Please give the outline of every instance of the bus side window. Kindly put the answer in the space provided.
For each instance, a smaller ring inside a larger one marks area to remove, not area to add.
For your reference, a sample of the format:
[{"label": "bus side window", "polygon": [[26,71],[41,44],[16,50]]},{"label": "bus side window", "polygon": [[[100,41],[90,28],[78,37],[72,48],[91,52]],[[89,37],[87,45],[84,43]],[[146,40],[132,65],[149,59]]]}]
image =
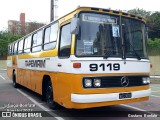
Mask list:
[{"label": "bus side window", "polygon": [[44,50],[51,49],[53,47],[51,46],[50,46],[49,42],[50,44],[50,37],[51,31],[51,27],[49,27],[45,29],[44,36]]},{"label": "bus side window", "polygon": [[11,45],[9,45],[8,48],[8,55],[11,55]]},{"label": "bus side window", "polygon": [[70,57],[71,43],[71,37],[70,28],[70,24],[68,24],[63,26],[62,25],[60,37],[59,53],[59,55],[58,53],[59,57],[65,58],[69,58]]},{"label": "bus side window", "polygon": [[10,48],[9,54],[12,55],[12,45],[11,43]]},{"label": "bus side window", "polygon": [[8,55],[10,55],[10,44],[8,47]]},{"label": "bus side window", "polygon": [[29,53],[30,52],[31,42],[31,35],[29,36],[26,38],[25,37],[24,48],[24,53]]},{"label": "bus side window", "polygon": [[18,42],[16,42],[14,46],[14,55],[17,55],[17,48]]},{"label": "bus side window", "polygon": [[45,29],[44,38],[44,47],[43,45],[44,50],[54,49],[56,47],[56,43],[58,30],[58,23],[54,23],[56,24],[52,24],[51,27],[49,27]]},{"label": "bus side window", "polygon": [[24,40],[23,39],[19,41],[18,48],[18,54],[22,54],[23,52],[23,46]]},{"label": "bus side window", "polygon": [[13,42],[12,46],[11,55],[14,55],[14,46],[15,44]]},{"label": "bus side window", "polygon": [[33,34],[32,41],[32,52],[37,52],[41,51],[42,46],[41,48],[42,42],[43,30],[38,31],[37,33]]}]

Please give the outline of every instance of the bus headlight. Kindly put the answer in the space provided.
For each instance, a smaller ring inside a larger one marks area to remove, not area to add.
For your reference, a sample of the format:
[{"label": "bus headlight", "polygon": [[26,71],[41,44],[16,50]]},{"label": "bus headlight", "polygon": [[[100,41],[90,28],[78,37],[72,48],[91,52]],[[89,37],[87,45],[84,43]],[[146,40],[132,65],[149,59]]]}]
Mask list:
[{"label": "bus headlight", "polygon": [[101,85],[101,79],[94,79],[94,87],[100,87]]},{"label": "bus headlight", "polygon": [[143,84],[150,84],[150,78],[148,77],[143,77],[142,80]]},{"label": "bus headlight", "polygon": [[85,87],[92,87],[92,79],[84,79],[84,83]]},{"label": "bus headlight", "polygon": [[147,77],[147,83],[150,84],[150,77]]}]

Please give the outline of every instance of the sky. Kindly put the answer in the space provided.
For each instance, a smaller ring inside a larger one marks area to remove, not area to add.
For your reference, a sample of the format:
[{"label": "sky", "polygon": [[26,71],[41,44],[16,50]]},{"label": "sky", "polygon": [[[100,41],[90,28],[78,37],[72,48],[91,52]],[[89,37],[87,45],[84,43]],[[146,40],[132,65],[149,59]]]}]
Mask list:
[{"label": "sky", "polygon": [[[30,22],[33,21],[39,22],[46,23],[46,24],[50,22],[50,1],[52,0],[1,0],[0,3],[0,31],[2,30],[6,30],[8,26],[8,24],[7,26],[8,20],[19,20],[19,17],[20,13],[25,13],[26,15],[26,21]],[[75,9],[79,6],[87,6],[105,8],[110,8],[116,10],[128,10],[132,9],[137,8],[143,9],[149,11],[160,11],[160,5],[159,7],[160,2],[157,2],[160,0],[58,0],[58,17],[61,17],[66,14],[74,10]]]}]

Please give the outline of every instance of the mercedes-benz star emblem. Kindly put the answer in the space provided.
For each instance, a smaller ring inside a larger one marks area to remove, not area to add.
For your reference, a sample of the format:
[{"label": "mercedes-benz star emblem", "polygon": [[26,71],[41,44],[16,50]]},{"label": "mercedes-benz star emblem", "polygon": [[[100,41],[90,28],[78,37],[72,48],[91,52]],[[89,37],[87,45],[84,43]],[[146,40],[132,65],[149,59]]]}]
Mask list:
[{"label": "mercedes-benz star emblem", "polygon": [[124,77],[121,78],[121,84],[123,87],[127,87],[129,84],[129,79],[128,78],[124,76]]}]

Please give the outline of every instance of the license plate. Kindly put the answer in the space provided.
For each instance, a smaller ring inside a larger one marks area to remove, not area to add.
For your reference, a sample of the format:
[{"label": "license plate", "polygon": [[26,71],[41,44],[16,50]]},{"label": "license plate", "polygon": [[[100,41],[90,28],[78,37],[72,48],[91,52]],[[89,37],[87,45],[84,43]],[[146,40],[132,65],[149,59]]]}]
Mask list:
[{"label": "license plate", "polygon": [[130,93],[120,93],[119,95],[119,99],[124,99],[133,97],[132,96],[132,94]]}]

